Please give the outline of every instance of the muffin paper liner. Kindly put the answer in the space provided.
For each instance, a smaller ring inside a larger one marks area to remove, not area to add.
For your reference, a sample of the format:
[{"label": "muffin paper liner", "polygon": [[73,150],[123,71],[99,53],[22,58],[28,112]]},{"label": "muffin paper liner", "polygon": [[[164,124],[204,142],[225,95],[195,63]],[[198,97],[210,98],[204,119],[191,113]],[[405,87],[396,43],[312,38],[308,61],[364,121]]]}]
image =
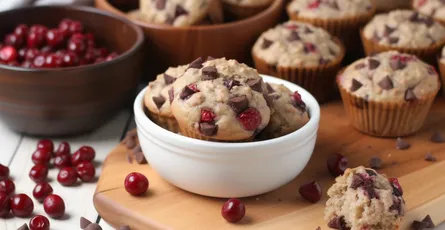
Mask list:
[{"label": "muffin paper liner", "polygon": [[441,57],[441,55],[438,55],[437,59],[438,67],[440,72],[440,76],[442,84],[442,96],[445,97],[445,64],[444,64],[440,61]]},{"label": "muffin paper liner", "polygon": [[373,136],[384,137],[397,137],[410,135],[415,133],[422,127],[436,96],[438,91],[412,102],[385,102],[369,101],[351,94],[345,89],[341,85],[337,78],[337,83],[341,94],[345,110],[351,124],[353,126],[359,131]]},{"label": "muffin paper liner", "polygon": [[327,64],[313,67],[285,67],[269,64],[264,60],[258,57],[252,51],[252,54],[256,69],[262,74],[270,75],[293,82],[309,91],[317,100],[320,103],[328,101],[334,97],[335,89],[335,78],[338,72],[341,68],[341,64],[345,54],[345,49],[341,42],[337,38],[336,40],[337,44],[339,44],[341,48],[340,54],[338,58]]},{"label": "muffin paper liner", "polygon": [[149,118],[154,122],[163,128],[175,133],[177,133],[179,132],[179,128],[178,123],[174,117],[161,116],[158,114],[153,113],[148,110],[146,112]]},{"label": "muffin paper liner", "polygon": [[436,67],[436,56],[440,53],[441,49],[445,44],[445,39],[439,42],[437,42],[433,45],[429,47],[423,48],[416,48],[394,47],[379,44],[371,39],[366,38],[364,34],[363,29],[361,29],[360,32],[361,37],[365,51],[366,55],[369,56],[374,54],[383,52],[391,50],[396,50],[400,52],[415,55],[420,59]]},{"label": "muffin paper liner", "polygon": [[287,8],[287,12],[291,20],[306,22],[319,27],[323,28],[333,35],[341,39],[347,51],[348,55],[352,54],[357,55],[361,55],[362,46],[360,40],[359,29],[372,19],[376,10],[374,5],[373,7],[368,13],[360,15],[343,18],[331,18],[327,19],[315,18],[309,18],[301,16],[293,12],[290,12]]},{"label": "muffin paper liner", "polygon": [[272,0],[271,2],[264,5],[256,6],[242,6],[225,2],[223,2],[223,8],[224,10],[230,18],[236,19],[238,20],[247,18],[257,14],[262,11],[269,7],[273,2]]}]

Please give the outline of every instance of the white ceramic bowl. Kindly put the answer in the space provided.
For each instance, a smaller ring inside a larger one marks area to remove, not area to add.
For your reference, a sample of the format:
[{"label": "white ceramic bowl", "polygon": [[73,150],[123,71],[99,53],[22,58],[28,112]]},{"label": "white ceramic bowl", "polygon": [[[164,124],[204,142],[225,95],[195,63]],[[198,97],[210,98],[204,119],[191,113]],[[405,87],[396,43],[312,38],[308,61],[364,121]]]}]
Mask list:
[{"label": "white ceramic bowl", "polygon": [[267,76],[263,76],[265,82],[283,84],[293,91],[298,90],[307,106],[310,114],[310,120],[304,127],[292,133],[282,137],[264,141],[245,143],[224,143],[204,141],[185,137],[171,132],[160,127],[147,118],[143,110],[143,100],[146,89],[140,92],[135,101],[134,110],[140,144],[148,162],[165,180],[178,187],[193,193],[207,196],[224,198],[253,196],[274,190],[293,180],[305,167],[311,156],[315,145],[320,116],[320,108],[314,97],[304,89],[287,81]]}]

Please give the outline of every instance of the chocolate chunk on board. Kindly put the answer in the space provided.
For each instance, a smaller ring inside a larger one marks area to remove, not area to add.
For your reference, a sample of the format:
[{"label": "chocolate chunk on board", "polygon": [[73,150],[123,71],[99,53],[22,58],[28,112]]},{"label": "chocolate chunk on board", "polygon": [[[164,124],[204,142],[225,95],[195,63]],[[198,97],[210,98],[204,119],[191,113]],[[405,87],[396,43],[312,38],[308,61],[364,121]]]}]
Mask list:
[{"label": "chocolate chunk on board", "polygon": [[422,221],[422,222],[427,224],[426,228],[434,228],[435,226],[430,216],[431,215],[427,215]]},{"label": "chocolate chunk on board", "polygon": [[18,230],[29,230],[29,229],[26,223],[24,224],[17,229]]},{"label": "chocolate chunk on board", "polygon": [[424,159],[426,160],[424,161],[435,162],[437,161],[437,158],[436,157],[431,154],[433,153],[428,153],[426,154]]},{"label": "chocolate chunk on board", "polygon": [[119,230],[130,230],[130,227],[127,225],[124,225],[120,226]]},{"label": "chocolate chunk on board", "polygon": [[372,157],[370,160],[370,168],[375,169],[381,169],[382,167],[382,160],[380,158],[376,157]]},{"label": "chocolate chunk on board", "polygon": [[143,153],[144,152],[139,151],[141,152],[138,152],[134,153],[135,159],[138,164],[147,164],[147,161]]},{"label": "chocolate chunk on board", "polygon": [[396,144],[396,148],[399,150],[405,150],[410,148],[411,146],[410,144],[403,139],[399,137],[398,139],[397,137]]},{"label": "chocolate chunk on board", "polygon": [[415,222],[414,220],[411,226],[412,230],[424,230],[426,228],[427,224],[423,222],[415,220]]},{"label": "chocolate chunk on board", "polygon": [[92,223],[88,225],[85,229],[86,230],[102,230],[102,229],[99,225],[95,223]]},{"label": "chocolate chunk on board", "polygon": [[437,131],[435,131],[432,135],[430,139],[431,142],[436,143],[444,143],[445,141],[445,137],[442,135],[443,134]]}]

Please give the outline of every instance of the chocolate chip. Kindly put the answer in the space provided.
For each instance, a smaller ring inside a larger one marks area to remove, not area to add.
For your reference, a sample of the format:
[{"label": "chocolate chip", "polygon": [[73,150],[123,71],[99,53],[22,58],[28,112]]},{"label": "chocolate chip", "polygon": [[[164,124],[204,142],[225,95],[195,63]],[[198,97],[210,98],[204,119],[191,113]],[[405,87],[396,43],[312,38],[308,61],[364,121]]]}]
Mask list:
[{"label": "chocolate chip", "polygon": [[24,224],[17,229],[18,230],[29,230],[29,229],[26,223]]},{"label": "chocolate chip", "polygon": [[367,66],[364,64],[366,63],[360,63],[358,64],[357,64],[353,67],[357,70],[362,69]]},{"label": "chocolate chip", "polygon": [[430,68],[429,66],[427,70],[430,75],[436,75],[437,73],[435,69],[433,68],[435,67],[430,66]]},{"label": "chocolate chip", "polygon": [[392,194],[395,196],[399,197],[403,195],[403,191],[398,188],[394,183],[390,183],[392,188],[393,188],[393,190]]},{"label": "chocolate chip", "polygon": [[363,86],[361,82],[357,81],[356,79],[352,79],[352,84],[350,90],[352,92],[354,92],[358,90]]},{"label": "chocolate chip", "polygon": [[163,77],[164,75],[164,79],[165,83],[167,85],[174,83],[176,80],[177,79],[169,75],[164,73]]},{"label": "chocolate chip", "polygon": [[382,166],[382,160],[380,158],[376,157],[372,157],[370,160],[370,168],[375,169],[380,169]]},{"label": "chocolate chip", "polygon": [[366,169],[367,174],[370,176],[377,176],[377,174],[374,170],[368,169]]},{"label": "chocolate chip", "polygon": [[272,86],[268,83],[266,83],[267,89],[269,94],[272,93],[276,92],[275,91]]},{"label": "chocolate chip", "polygon": [[417,12],[412,12],[414,13],[410,16],[409,20],[413,22],[417,22],[421,21],[420,16],[419,18],[419,13]]},{"label": "chocolate chip", "polygon": [[334,1],[330,3],[329,6],[334,9],[337,10],[339,10],[340,9],[338,4],[337,1]]},{"label": "chocolate chip", "polygon": [[427,153],[424,158],[426,162],[427,161],[432,162],[436,162],[437,160],[437,158],[436,157],[431,154],[433,153]]},{"label": "chocolate chip", "polygon": [[274,94],[263,94],[264,99],[265,99],[268,106],[271,106],[272,105],[274,100],[278,99],[281,96]]},{"label": "chocolate chip", "polygon": [[179,17],[183,15],[188,15],[188,11],[184,9],[181,5],[177,5],[175,11],[175,13],[174,20]]},{"label": "chocolate chip", "polygon": [[319,64],[321,65],[325,65],[331,62],[330,61],[329,59],[326,59],[322,57],[320,57],[319,60]]},{"label": "chocolate chip", "polygon": [[444,143],[445,141],[445,137],[442,135],[443,134],[437,131],[435,131],[430,138],[430,141],[434,143]]},{"label": "chocolate chip", "polygon": [[89,224],[92,224],[90,223],[92,222],[87,219],[83,217],[80,217],[80,228],[82,229],[86,228]]},{"label": "chocolate chip", "polygon": [[428,224],[420,221],[414,220],[411,226],[411,229],[414,230],[424,230]]},{"label": "chocolate chip", "polygon": [[315,52],[316,51],[316,47],[311,43],[305,43],[304,46],[304,52],[307,53]]},{"label": "chocolate chip", "polygon": [[139,152],[137,152],[134,154],[136,162],[139,164],[146,164],[147,162],[147,161],[143,153],[144,152],[137,151]]},{"label": "chocolate chip", "polygon": [[338,55],[337,54],[335,51],[330,48],[329,49],[329,53],[334,56]]},{"label": "chocolate chip", "polygon": [[360,176],[362,175],[357,174],[353,174],[352,182],[351,183],[350,188],[355,189],[359,188],[360,186],[364,185],[364,179]]},{"label": "chocolate chip", "polygon": [[388,76],[384,77],[378,84],[382,89],[386,90],[390,90],[394,88],[393,83],[390,77]]},{"label": "chocolate chip", "polygon": [[184,87],[184,88],[180,95],[180,99],[183,99],[184,100],[189,98],[194,94],[197,92],[191,88],[189,87],[191,86],[188,86]]},{"label": "chocolate chip", "polygon": [[305,27],[305,30],[304,31],[306,34],[313,33],[313,32],[309,27]]},{"label": "chocolate chip", "polygon": [[127,225],[124,225],[120,226],[119,230],[130,230],[130,227]]},{"label": "chocolate chip", "polygon": [[240,86],[240,82],[236,80],[234,80],[233,76],[232,78],[224,80],[224,84],[223,82],[224,86],[225,86],[230,90],[235,86]]},{"label": "chocolate chip", "polygon": [[328,222],[328,227],[341,230],[350,230],[349,226],[348,228],[347,226],[343,216],[339,217],[336,217]]},{"label": "chocolate chip", "polygon": [[395,31],[395,28],[393,28],[387,25],[385,25],[385,29],[384,32],[385,36],[389,36],[391,33]]},{"label": "chocolate chip", "polygon": [[172,86],[171,90],[170,88],[168,92],[169,98],[169,100],[170,104],[171,104],[174,98],[174,89]]},{"label": "chocolate chip", "polygon": [[263,42],[261,46],[262,49],[268,49],[273,43],[274,42],[265,38],[263,38]]},{"label": "chocolate chip", "polygon": [[92,223],[88,225],[85,229],[86,230],[102,230],[102,229],[99,225],[95,223]]},{"label": "chocolate chip", "polygon": [[156,9],[161,10],[165,9],[166,4],[166,0],[156,0]]},{"label": "chocolate chip", "polygon": [[202,69],[203,79],[204,80],[212,80],[217,78],[218,77],[218,73],[216,67],[214,66],[207,66]]},{"label": "chocolate chip", "polygon": [[286,39],[290,42],[294,41],[298,41],[302,39],[301,38],[298,33],[297,31],[292,31],[288,38]]},{"label": "chocolate chip", "polygon": [[369,181],[365,181],[364,189],[366,194],[370,200],[371,199],[378,198],[377,194],[372,183],[373,183],[370,179]]},{"label": "chocolate chip", "polygon": [[435,226],[430,216],[431,215],[427,215],[422,221],[422,222],[427,224],[426,228],[434,228]]},{"label": "chocolate chip", "polygon": [[214,124],[208,123],[199,123],[199,129],[202,134],[206,136],[212,136],[216,135],[218,130],[218,126]]},{"label": "chocolate chip", "polygon": [[167,100],[161,95],[157,96],[152,97],[153,102],[154,102],[158,109],[160,109],[165,102]]},{"label": "chocolate chip", "polygon": [[399,39],[398,37],[388,37],[388,41],[390,44],[394,44],[398,43]]},{"label": "chocolate chip", "polygon": [[198,58],[192,62],[190,63],[188,68],[190,68],[201,69],[203,67],[202,63],[203,65],[204,61],[202,57],[200,57]]},{"label": "chocolate chip", "polygon": [[390,65],[391,67],[394,71],[399,70],[401,70],[405,68],[406,67],[406,63],[405,63],[401,61],[399,60],[401,59],[394,59],[390,61]]},{"label": "chocolate chip", "polygon": [[315,229],[317,230],[321,230],[321,227],[320,226]]},{"label": "chocolate chip", "polygon": [[405,150],[410,148],[411,146],[410,144],[403,139],[399,137],[398,139],[397,137],[396,144],[396,148],[399,150]]},{"label": "chocolate chip", "polygon": [[414,93],[412,88],[408,88],[405,93],[405,97],[404,95],[405,101],[412,101],[417,100],[417,98],[415,94]]},{"label": "chocolate chip", "polygon": [[403,214],[402,206],[401,205],[400,201],[396,198],[397,199],[393,199],[393,204],[390,206],[389,211],[397,211],[397,212],[399,216]]},{"label": "chocolate chip", "polygon": [[230,107],[233,109],[236,114],[238,114],[242,112],[249,107],[249,102],[246,95],[241,95],[243,96],[239,96],[230,98],[229,103]]},{"label": "chocolate chip", "polygon": [[380,63],[378,60],[370,58],[369,60],[368,58],[368,63],[369,67],[367,67],[371,70],[373,70],[379,67]]},{"label": "chocolate chip", "polygon": [[256,79],[251,79],[247,80],[246,84],[253,90],[258,92],[262,92],[263,91],[262,86],[262,79],[260,78],[254,78]]},{"label": "chocolate chip", "polygon": [[427,27],[431,27],[434,23],[434,20],[430,17],[425,17],[422,21]]}]

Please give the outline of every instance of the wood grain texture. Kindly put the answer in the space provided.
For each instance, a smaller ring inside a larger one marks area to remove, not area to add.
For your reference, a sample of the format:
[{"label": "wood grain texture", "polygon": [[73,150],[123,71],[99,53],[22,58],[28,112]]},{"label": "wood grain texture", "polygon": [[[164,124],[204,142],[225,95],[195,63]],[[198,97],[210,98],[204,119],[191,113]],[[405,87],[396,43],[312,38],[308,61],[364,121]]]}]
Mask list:
[{"label": "wood grain texture", "polygon": [[[428,141],[434,130],[445,131],[445,100],[440,100],[435,103],[425,125],[417,135],[405,138],[413,146],[407,150],[397,150],[395,139],[385,139],[366,136],[350,127],[340,101],[323,105],[319,134],[315,150],[310,162],[302,173],[290,183],[272,192],[260,196],[243,199],[247,209],[247,215],[240,223],[233,225],[224,221],[220,215],[220,210],[224,200],[199,196],[181,190],[165,182],[147,165],[128,164],[125,158],[126,148],[121,145],[117,146],[106,159],[102,175],[97,186],[94,198],[94,204],[99,213],[107,222],[116,227],[122,224],[130,225],[133,230],[160,229],[293,229],[310,230],[320,226],[325,230],[326,224],[323,218],[324,205],[327,199],[326,194],[318,204],[310,204],[298,196],[298,187],[302,184],[315,179],[322,185],[324,195],[334,180],[326,170],[326,160],[330,154],[339,152],[347,156],[351,167],[368,164],[370,157],[377,156],[382,159],[385,167],[378,171],[392,177],[399,177],[404,190],[407,204],[407,214],[402,225],[404,230],[415,219],[421,219],[427,214],[431,215],[436,225],[445,220],[443,206],[445,199],[445,174],[443,169],[445,165],[445,144],[435,144]],[[144,197],[132,197],[124,190],[123,181],[127,174],[134,171],[144,173],[150,181],[150,190]],[[437,162],[428,162],[423,159],[428,151],[438,158]]]}]

